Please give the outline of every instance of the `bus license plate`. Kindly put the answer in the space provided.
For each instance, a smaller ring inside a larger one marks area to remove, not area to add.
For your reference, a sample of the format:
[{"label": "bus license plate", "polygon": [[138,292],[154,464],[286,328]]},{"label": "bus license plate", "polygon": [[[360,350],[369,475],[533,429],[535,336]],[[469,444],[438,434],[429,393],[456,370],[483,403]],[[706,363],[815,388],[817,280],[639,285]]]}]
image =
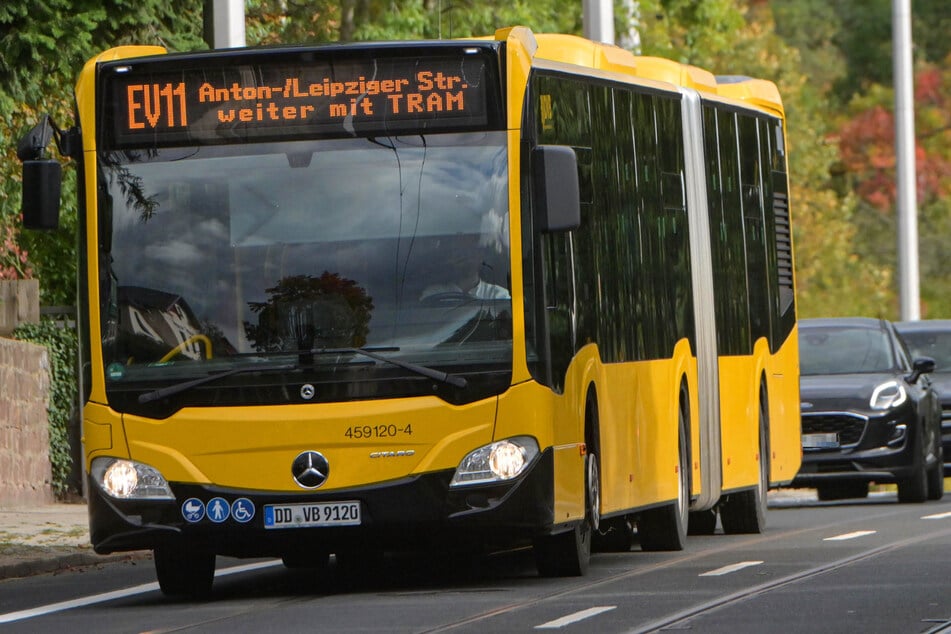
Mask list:
[{"label": "bus license plate", "polygon": [[840,445],[837,433],[816,433],[812,434],[802,434],[802,447],[805,449],[819,449],[838,448]]},{"label": "bus license plate", "polygon": [[361,524],[361,506],[359,501],[340,501],[303,504],[269,505],[264,505],[264,525],[266,529],[301,528],[335,526],[353,526]]}]

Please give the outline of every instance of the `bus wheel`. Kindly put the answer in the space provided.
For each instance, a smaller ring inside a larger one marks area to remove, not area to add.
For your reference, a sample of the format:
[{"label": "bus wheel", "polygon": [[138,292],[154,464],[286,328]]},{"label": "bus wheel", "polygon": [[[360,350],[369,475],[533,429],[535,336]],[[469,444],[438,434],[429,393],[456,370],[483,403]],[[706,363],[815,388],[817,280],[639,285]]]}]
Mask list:
[{"label": "bus wheel", "polygon": [[571,530],[553,535],[539,537],[534,540],[533,547],[537,568],[540,575],[547,577],[572,576],[583,576],[589,567],[594,528],[598,523],[600,503],[600,484],[597,457],[592,451],[585,456],[586,518]]},{"label": "bus wheel", "polygon": [[762,533],[766,527],[767,494],[769,478],[769,450],[767,432],[768,407],[765,392],[760,397],[759,428],[759,481],[753,489],[731,494],[720,506],[719,511],[724,534],[739,534]]},{"label": "bus wheel", "polygon": [[689,480],[686,438],[686,418],[682,407],[679,413],[678,462],[676,468],[678,483],[678,498],[672,503],[645,511],[640,514],[637,523],[637,532],[642,551],[665,551],[682,550],[685,545],[687,532],[689,501]]},{"label": "bus wheel", "polygon": [[197,598],[203,598],[210,595],[215,572],[215,554],[211,551],[186,547],[179,545],[157,546],[153,552],[156,573],[161,591],[167,596]]}]

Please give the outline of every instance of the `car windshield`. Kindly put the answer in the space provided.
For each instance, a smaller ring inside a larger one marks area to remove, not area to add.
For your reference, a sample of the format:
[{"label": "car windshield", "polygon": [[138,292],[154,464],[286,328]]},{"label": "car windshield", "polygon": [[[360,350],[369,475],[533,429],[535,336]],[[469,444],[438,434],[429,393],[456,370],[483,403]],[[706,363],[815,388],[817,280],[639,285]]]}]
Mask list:
[{"label": "car windshield", "polygon": [[806,327],[801,324],[799,336],[800,368],[800,375],[849,374],[894,372],[898,366],[892,344],[885,331],[879,328],[836,326],[814,326]]},{"label": "car windshield", "polygon": [[900,333],[914,357],[930,357],[936,361],[936,372],[951,373],[951,327],[947,330],[937,330],[933,331],[921,330],[901,331]]},{"label": "car windshield", "polygon": [[100,209],[102,345],[108,381],[183,379],[257,363],[306,358],[310,364],[373,363],[367,356],[321,354],[326,349],[367,348],[415,364],[437,366],[457,363],[511,366],[511,315],[505,138],[502,132],[469,133],[228,145],[103,153],[99,158],[104,194]]}]

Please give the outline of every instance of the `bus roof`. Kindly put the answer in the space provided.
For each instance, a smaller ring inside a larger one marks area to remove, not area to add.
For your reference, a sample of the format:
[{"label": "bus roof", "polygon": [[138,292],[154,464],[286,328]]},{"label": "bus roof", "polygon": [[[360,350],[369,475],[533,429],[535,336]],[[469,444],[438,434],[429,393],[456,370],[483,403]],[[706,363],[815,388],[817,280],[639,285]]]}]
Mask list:
[{"label": "bus roof", "polygon": [[710,72],[695,66],[657,57],[637,56],[620,47],[594,42],[575,35],[547,34],[534,34],[538,47],[534,57],[591,69],[604,70],[693,89],[703,93],[749,104],[755,107],[782,112],[782,104],[778,89],[772,81],[739,76],[715,76]]}]

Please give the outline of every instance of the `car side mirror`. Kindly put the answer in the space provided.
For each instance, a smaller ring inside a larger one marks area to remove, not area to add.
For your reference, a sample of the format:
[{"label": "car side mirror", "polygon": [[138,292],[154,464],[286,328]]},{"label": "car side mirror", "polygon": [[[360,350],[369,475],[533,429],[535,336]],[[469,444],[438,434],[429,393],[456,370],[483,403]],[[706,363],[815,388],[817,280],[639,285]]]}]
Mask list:
[{"label": "car side mirror", "polygon": [[922,374],[933,373],[937,364],[934,359],[929,357],[920,357],[914,359],[912,363],[912,373],[905,380],[910,384],[916,383]]}]

